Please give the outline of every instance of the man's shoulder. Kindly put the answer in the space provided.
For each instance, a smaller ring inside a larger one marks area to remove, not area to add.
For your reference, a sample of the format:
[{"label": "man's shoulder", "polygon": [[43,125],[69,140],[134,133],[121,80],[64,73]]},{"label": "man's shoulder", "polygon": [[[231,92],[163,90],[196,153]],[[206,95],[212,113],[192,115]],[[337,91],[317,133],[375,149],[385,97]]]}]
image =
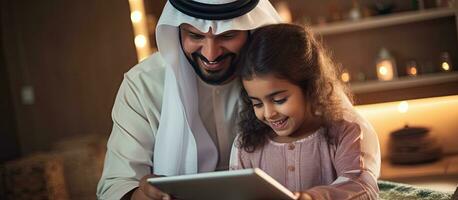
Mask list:
[{"label": "man's shoulder", "polygon": [[141,81],[154,82],[160,84],[162,84],[164,80],[165,74],[166,64],[159,52],[156,52],[139,63],[133,67],[125,74],[125,78],[129,79],[129,80],[134,82]]}]

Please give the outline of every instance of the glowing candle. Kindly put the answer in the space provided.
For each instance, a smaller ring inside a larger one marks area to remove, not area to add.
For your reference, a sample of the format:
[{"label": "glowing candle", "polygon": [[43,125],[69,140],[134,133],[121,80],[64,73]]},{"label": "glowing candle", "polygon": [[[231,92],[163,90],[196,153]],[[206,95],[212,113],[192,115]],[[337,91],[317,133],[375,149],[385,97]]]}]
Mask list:
[{"label": "glowing candle", "polygon": [[441,69],[442,71],[447,72],[451,71],[452,69],[450,54],[447,52],[442,52],[440,57],[441,65],[440,63]]},{"label": "glowing candle", "polygon": [[412,61],[407,62],[406,67],[406,74],[410,76],[417,76],[419,72],[418,73],[418,68],[417,64],[414,60],[410,60]]},{"label": "glowing candle", "polygon": [[341,75],[341,79],[344,83],[348,83],[351,79],[350,77],[350,73],[346,70],[343,70],[342,74]]},{"label": "glowing candle", "polygon": [[379,80],[385,81],[394,79],[397,75],[396,65],[395,61],[390,54],[387,49],[383,48],[380,51],[376,66],[377,72],[377,76]]}]

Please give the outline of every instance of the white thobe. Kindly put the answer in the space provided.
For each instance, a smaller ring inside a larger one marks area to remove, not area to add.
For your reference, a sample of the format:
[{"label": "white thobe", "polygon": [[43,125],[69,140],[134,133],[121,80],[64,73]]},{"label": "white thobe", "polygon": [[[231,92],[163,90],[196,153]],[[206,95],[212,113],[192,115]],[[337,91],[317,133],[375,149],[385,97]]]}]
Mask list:
[{"label": "white thobe", "polygon": [[[108,142],[103,174],[98,186],[98,199],[118,199],[137,186],[139,181],[143,176],[154,172],[153,158],[155,147],[163,142],[156,138],[163,102],[164,79],[166,68],[161,56],[157,53],[136,66],[126,73],[117,95],[112,112],[113,128]],[[238,80],[233,80],[227,84],[219,86],[212,86],[197,80],[198,84],[199,108],[199,113],[208,133],[214,143],[218,161],[213,170],[228,169],[229,156],[232,143],[235,136],[235,122],[238,111],[238,103],[234,105],[233,101],[238,101],[240,90]],[[197,152],[192,152],[179,158],[170,158],[164,155],[161,159],[165,162],[169,159],[189,160],[197,158],[186,158],[192,155],[198,155]],[[199,154],[203,160],[208,158],[204,155]],[[189,149],[198,149],[197,146]]]}]

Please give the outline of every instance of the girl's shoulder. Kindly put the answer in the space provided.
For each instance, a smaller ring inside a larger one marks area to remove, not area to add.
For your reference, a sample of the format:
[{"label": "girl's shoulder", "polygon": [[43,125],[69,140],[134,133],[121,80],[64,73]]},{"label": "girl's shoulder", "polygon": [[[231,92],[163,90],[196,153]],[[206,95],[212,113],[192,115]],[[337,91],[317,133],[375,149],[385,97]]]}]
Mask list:
[{"label": "girl's shoulder", "polygon": [[358,123],[345,120],[341,120],[339,121],[334,123],[330,126],[328,128],[328,134],[331,140],[338,143],[347,138],[353,138],[357,139],[357,138],[361,137],[362,134],[361,129]]}]

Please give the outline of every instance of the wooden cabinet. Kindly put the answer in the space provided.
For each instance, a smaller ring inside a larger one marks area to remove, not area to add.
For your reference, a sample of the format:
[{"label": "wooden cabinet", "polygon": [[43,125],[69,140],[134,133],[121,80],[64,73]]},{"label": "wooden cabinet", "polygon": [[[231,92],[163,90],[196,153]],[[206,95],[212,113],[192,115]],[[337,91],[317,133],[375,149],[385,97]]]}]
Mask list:
[{"label": "wooden cabinet", "polygon": [[458,72],[443,73],[434,73],[422,75],[415,77],[402,77],[392,81],[376,81],[376,80],[353,83],[350,85],[355,98],[356,104],[367,104],[374,103],[395,101],[440,96],[453,95],[458,94]]},{"label": "wooden cabinet", "polygon": [[[458,67],[457,7],[436,7],[432,1],[424,1],[429,4],[423,10],[414,10],[410,4],[414,1],[393,1],[394,9],[392,13],[383,15],[376,15],[355,20],[348,19],[347,15],[352,6],[352,2],[359,2],[361,7],[372,8],[375,1],[367,1],[363,0],[355,1],[335,1],[331,0],[321,1],[314,0],[309,1],[289,0],[288,4],[292,14],[294,23],[307,24],[327,49],[338,65],[350,74],[350,85],[355,95],[356,104],[365,104],[454,94],[458,94],[458,76],[456,72]],[[388,49],[396,60],[398,77],[391,81],[378,82],[376,74],[376,60],[382,47]],[[452,68],[451,72],[445,73],[440,70],[440,56],[442,52],[446,52],[450,55]],[[406,64],[411,61],[416,61],[419,73],[417,77],[407,77]],[[340,11],[341,20],[318,24],[317,20],[330,19],[332,14],[331,9]],[[285,0],[274,0],[271,2],[275,5]],[[339,3],[339,9],[335,8],[335,3]]]}]

